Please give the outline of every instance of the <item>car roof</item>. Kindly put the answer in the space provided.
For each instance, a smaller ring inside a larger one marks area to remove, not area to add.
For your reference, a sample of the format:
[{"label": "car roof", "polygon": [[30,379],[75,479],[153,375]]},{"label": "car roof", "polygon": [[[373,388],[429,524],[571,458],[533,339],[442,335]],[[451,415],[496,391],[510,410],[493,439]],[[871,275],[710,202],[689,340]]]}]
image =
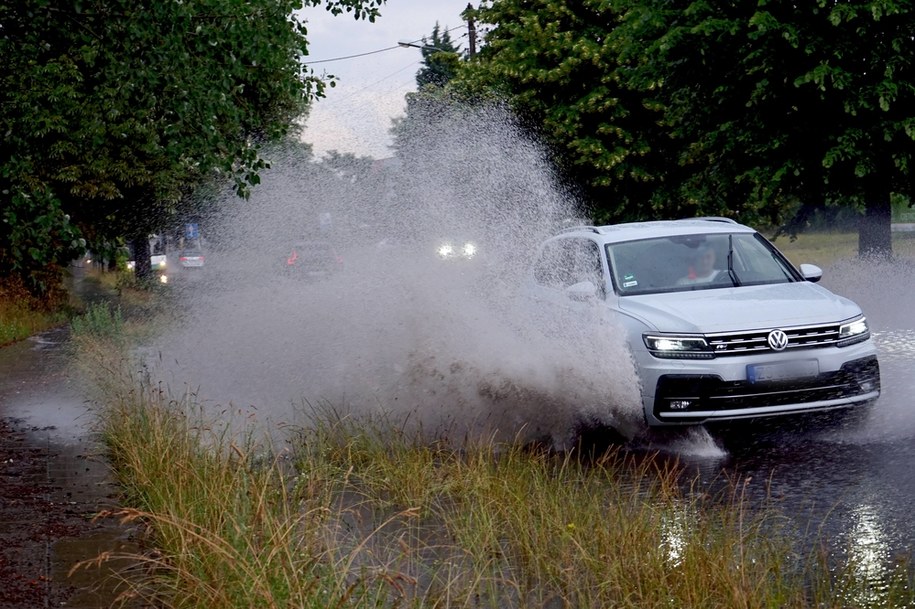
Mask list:
[{"label": "car roof", "polygon": [[593,237],[599,235],[597,240],[606,243],[622,242],[659,237],[698,234],[725,233],[756,233],[755,229],[726,218],[709,217],[674,220],[666,220],[635,222],[600,226],[579,226],[566,228],[558,236],[567,236],[571,234],[587,234]]}]

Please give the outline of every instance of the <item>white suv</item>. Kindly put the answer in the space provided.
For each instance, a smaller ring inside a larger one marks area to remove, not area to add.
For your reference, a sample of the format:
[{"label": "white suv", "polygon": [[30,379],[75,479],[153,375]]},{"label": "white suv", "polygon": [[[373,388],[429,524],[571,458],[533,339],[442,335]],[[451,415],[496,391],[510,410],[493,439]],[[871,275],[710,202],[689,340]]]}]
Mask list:
[{"label": "white suv", "polygon": [[531,269],[526,294],[538,303],[538,308],[565,316],[599,304],[628,334],[629,347],[640,379],[646,422],[653,426],[678,425],[829,410],[871,404],[880,394],[880,373],[875,347],[865,318],[856,304],[816,284],[823,272],[815,265],[801,264],[799,271],[757,230],[720,217],[569,228],[542,243]]}]

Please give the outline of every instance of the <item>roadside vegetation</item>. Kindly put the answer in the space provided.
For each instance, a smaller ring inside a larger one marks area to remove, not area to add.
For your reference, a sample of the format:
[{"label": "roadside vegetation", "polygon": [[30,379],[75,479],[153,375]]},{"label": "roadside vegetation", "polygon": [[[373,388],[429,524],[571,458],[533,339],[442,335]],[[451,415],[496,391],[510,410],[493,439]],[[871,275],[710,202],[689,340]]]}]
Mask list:
[{"label": "roadside vegetation", "polygon": [[65,311],[50,310],[38,304],[25,290],[12,285],[0,286],[0,347],[18,341],[66,322],[67,318]]},{"label": "roadside vegetation", "polygon": [[72,293],[61,290],[55,298],[40,298],[35,296],[19,281],[13,278],[0,281],[0,347],[10,344],[55,327],[65,325],[79,309],[80,304],[78,298]]},{"label": "roadside vegetation", "polygon": [[[454,443],[409,434],[385,416],[352,417],[331,404],[303,405],[300,419],[279,430],[283,439],[275,444],[249,415],[229,409],[206,408],[192,391],[176,395],[129,355],[150,320],[133,321],[113,306],[98,304],[72,324],[74,342],[87,373],[95,380],[98,423],[122,489],[121,508],[105,516],[146,524],[145,553],[127,557],[137,566],[123,573],[123,599],[140,599],[158,607],[206,608],[265,607],[781,607],[903,607],[915,604],[910,564],[887,565],[883,576],[822,551],[802,553],[794,546],[790,521],[773,505],[751,505],[743,493],[750,480],[732,480],[715,496],[695,491],[673,463],[615,448],[603,454],[555,453],[544,448],[482,441]],[[95,561],[74,568],[94,569]]]},{"label": "roadside vegetation", "polygon": [[[94,301],[116,299],[126,308],[134,312],[143,311],[166,296],[165,291],[154,286],[143,285],[134,274],[125,270],[119,271],[89,270],[78,281],[70,277],[65,281],[57,296],[53,299],[36,297],[19,282],[14,279],[0,280],[0,347],[14,343],[45,331],[71,323],[75,325],[84,323],[77,317],[84,314],[93,315],[90,305]],[[77,281],[82,285],[76,287]]]}]

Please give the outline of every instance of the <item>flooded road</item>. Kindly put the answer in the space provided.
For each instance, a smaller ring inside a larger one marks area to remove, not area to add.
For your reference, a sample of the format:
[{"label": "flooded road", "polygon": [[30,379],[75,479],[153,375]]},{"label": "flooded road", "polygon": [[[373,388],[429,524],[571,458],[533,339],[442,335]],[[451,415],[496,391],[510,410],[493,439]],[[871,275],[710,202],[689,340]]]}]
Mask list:
[{"label": "flooded road", "polygon": [[[909,516],[915,493],[915,322],[906,305],[915,301],[915,262],[902,261],[870,268],[858,263],[841,263],[825,270],[823,284],[859,302],[867,315],[878,346],[882,373],[882,396],[862,420],[846,425],[800,425],[787,419],[734,434],[711,435],[707,440],[668,446],[668,453],[705,489],[724,488],[728,480],[746,481],[746,496],[754,505],[772,501],[791,521],[802,553],[827,544],[839,560],[846,556],[876,579],[898,558],[915,559],[915,520]],[[131,534],[109,522],[91,523],[94,513],[114,505],[116,489],[92,431],[92,416],[65,348],[66,332],[53,331],[0,350],[0,515],[0,607],[24,607],[65,603],[71,607],[106,607],[114,596],[111,579],[98,570],[80,571],[74,579],[66,575],[71,566],[106,551],[131,546]],[[289,331],[289,316],[305,324],[307,312],[289,304],[279,330]],[[245,343],[273,349],[288,343],[265,341],[262,333]],[[237,341],[244,325],[233,325],[232,338]],[[224,370],[228,363],[223,358],[211,363]],[[283,368],[284,379],[301,376]],[[263,376],[265,368],[252,365]]]},{"label": "flooded road", "polygon": [[915,499],[915,317],[909,308],[915,294],[915,262],[900,261],[866,269],[859,263],[840,264],[826,271],[823,282],[828,288],[857,301],[867,314],[878,347],[882,377],[882,395],[862,420],[846,422],[773,420],[772,425],[751,427],[739,432],[711,433],[718,450],[697,450],[676,455],[688,470],[695,472],[706,488],[722,484],[722,473],[748,481],[746,488],[750,501],[763,502],[771,497],[777,507],[793,521],[801,546],[813,548],[824,543],[840,557],[847,556],[869,571],[869,576],[878,577],[890,562],[896,559],[915,559],[915,520],[912,516],[912,504]]},{"label": "flooded road", "polygon": [[101,510],[115,506],[117,488],[93,431],[91,417],[79,383],[70,370],[65,329],[57,329],[0,349],[0,606],[6,609],[57,606],[84,608],[108,607],[117,595],[111,573],[121,565],[110,563],[103,568],[84,569],[70,575],[71,568],[81,561],[90,560],[106,552],[133,548],[130,530],[109,519],[92,521]]}]

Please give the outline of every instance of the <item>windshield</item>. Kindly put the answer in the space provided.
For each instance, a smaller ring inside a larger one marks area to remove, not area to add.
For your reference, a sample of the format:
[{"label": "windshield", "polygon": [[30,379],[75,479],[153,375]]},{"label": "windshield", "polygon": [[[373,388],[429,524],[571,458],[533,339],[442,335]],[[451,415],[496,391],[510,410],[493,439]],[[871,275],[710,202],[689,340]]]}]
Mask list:
[{"label": "windshield", "polygon": [[782,283],[802,280],[801,276],[769,242],[757,233],[741,233],[672,236],[611,244],[607,244],[607,255],[615,288],[620,295],[630,295],[752,285]]}]

